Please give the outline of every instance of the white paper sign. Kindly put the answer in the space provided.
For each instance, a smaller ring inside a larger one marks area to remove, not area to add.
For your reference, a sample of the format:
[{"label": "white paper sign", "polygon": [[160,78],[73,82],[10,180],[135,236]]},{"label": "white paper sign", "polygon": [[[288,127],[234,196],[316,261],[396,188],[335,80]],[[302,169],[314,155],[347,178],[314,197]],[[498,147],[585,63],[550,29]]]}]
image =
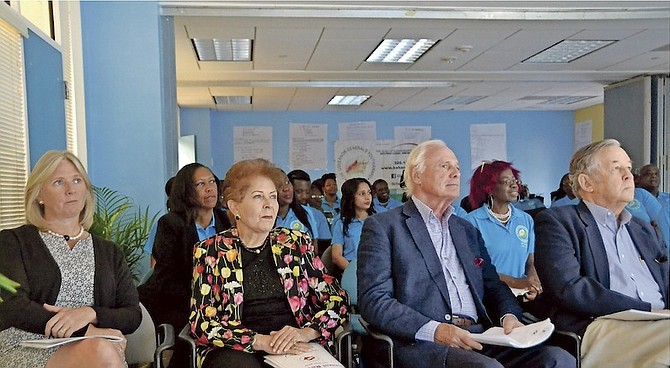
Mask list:
[{"label": "white paper sign", "polygon": [[418,144],[425,141],[430,140],[431,136],[431,126],[395,126],[394,129],[394,139],[397,141],[410,142]]},{"label": "white paper sign", "polygon": [[579,149],[591,143],[592,143],[592,121],[588,120],[589,121],[578,122],[575,124],[574,137],[574,143],[573,152],[575,152]]},{"label": "white paper sign", "polygon": [[335,172],[340,182],[355,177],[362,177],[372,182],[377,179],[381,178],[387,181],[391,191],[400,192],[399,182],[401,178],[401,174],[405,166],[405,162],[409,153],[416,145],[415,143],[391,140],[372,141],[335,141]]},{"label": "white paper sign", "polygon": [[291,169],[314,170],[327,170],[327,148],[326,144],[327,132],[327,124],[294,124],[290,124],[289,153],[290,156],[289,165]]},{"label": "white paper sign", "polygon": [[507,161],[506,138],[506,124],[471,124],[470,129],[471,159],[471,169],[478,167],[483,161],[498,160]]},{"label": "white paper sign", "polygon": [[343,141],[360,140],[376,140],[376,121],[366,121],[364,122],[347,122],[339,123],[339,140]]},{"label": "white paper sign", "polygon": [[234,129],[234,161],[237,162],[242,160],[260,158],[266,159],[272,162],[272,127],[258,126],[236,126]]}]

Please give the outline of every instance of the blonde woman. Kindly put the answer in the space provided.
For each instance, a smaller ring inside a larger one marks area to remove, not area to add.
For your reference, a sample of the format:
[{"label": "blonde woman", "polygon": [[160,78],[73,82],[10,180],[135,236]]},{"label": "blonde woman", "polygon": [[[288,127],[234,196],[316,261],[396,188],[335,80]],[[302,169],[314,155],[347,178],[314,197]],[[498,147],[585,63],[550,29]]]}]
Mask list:
[{"label": "blonde woman", "polygon": [[94,196],[92,186],[83,166],[76,156],[68,152],[48,151],[38,161],[28,179],[25,194],[26,225],[0,232],[0,273],[20,283],[15,294],[0,291],[3,301],[0,306],[0,367],[125,367],[125,340],[116,344],[105,339],[92,338],[49,349],[35,349],[18,346],[21,340],[51,337],[55,338],[90,335],[111,335],[122,336],[133,332],[140,325],[141,315],[137,292],[123,255],[115,244],[90,234],[87,230],[92,225],[94,209]]}]

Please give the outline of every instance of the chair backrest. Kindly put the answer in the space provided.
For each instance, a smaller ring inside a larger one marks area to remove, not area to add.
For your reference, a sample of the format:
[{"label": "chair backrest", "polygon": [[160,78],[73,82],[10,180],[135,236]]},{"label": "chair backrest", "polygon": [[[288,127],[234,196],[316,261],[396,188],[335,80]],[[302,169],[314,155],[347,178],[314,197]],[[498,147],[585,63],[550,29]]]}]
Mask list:
[{"label": "chair backrest", "polygon": [[146,308],[140,303],[140,307],[142,311],[142,322],[134,333],[126,335],[127,343],[125,354],[127,363],[131,364],[153,362],[156,348],[156,331],[154,323]]},{"label": "chair backrest", "polygon": [[346,290],[349,296],[350,304],[354,306],[357,305],[357,260],[353,259],[344,271],[342,275],[341,284],[342,288]]},{"label": "chair backrest", "polygon": [[336,270],[335,265],[332,260],[332,245],[327,247],[320,259],[325,266],[326,268],[329,272],[334,272],[332,271]]}]

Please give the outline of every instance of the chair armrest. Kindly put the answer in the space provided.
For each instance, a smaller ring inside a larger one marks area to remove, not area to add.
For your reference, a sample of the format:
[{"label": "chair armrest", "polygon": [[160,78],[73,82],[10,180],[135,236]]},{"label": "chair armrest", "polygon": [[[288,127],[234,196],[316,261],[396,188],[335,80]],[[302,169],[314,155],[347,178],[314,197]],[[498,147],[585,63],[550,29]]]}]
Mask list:
[{"label": "chair armrest", "polygon": [[[351,368],[353,367],[353,359],[351,349],[352,344],[351,340],[351,336],[354,332],[352,325],[350,321],[346,321],[342,326],[343,330],[338,334],[335,340],[336,344],[336,359],[346,367]],[[346,351],[346,365],[343,360],[345,357],[344,351]],[[346,342],[346,350],[344,345]]]},{"label": "chair armrest", "polygon": [[392,339],[387,335],[381,332],[372,326],[366,321],[360,316],[359,320],[361,324],[371,338],[385,342],[388,346],[388,356],[389,368],[394,368],[394,358],[393,360],[394,352],[394,344]]},{"label": "chair armrest", "polygon": [[178,336],[178,339],[185,342],[190,346],[190,353],[191,367],[196,368],[196,346],[194,338],[190,334],[190,324],[186,324],[181,330]]},{"label": "chair armrest", "polygon": [[164,351],[168,350],[173,348],[175,343],[175,338],[174,327],[170,324],[162,324],[158,326],[156,335],[157,343],[157,347],[155,351],[154,361],[156,368],[162,368],[162,355]]}]

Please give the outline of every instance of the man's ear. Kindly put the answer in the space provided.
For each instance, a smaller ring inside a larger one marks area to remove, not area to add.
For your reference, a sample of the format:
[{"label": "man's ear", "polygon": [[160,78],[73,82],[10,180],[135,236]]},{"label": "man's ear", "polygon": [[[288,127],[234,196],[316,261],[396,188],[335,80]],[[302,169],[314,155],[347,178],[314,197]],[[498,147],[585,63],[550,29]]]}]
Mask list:
[{"label": "man's ear", "polygon": [[580,189],[586,192],[593,192],[594,188],[593,187],[593,179],[590,175],[582,173],[578,175],[577,180],[579,184]]},{"label": "man's ear", "polygon": [[420,175],[416,169],[417,168],[415,168],[410,171],[410,176],[414,184],[420,185],[421,183]]}]

